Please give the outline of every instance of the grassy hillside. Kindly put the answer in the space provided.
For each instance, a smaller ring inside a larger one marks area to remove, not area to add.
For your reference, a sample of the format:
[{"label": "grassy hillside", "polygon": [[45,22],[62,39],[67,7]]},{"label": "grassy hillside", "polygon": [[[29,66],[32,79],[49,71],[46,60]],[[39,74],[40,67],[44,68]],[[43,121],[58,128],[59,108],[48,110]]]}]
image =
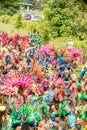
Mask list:
[{"label": "grassy hillside", "polygon": [[25,35],[23,34],[29,33],[23,29],[16,30],[18,29],[14,28],[14,25],[8,24],[7,24],[0,22],[0,31],[4,31],[9,33],[9,35],[14,35],[16,33],[20,33],[20,35]]}]

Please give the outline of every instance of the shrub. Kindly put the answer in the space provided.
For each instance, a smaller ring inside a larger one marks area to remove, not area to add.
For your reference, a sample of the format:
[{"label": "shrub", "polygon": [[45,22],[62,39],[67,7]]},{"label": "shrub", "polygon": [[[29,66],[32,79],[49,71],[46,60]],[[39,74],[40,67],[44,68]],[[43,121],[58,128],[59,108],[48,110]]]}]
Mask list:
[{"label": "shrub", "polygon": [[9,23],[10,16],[6,15],[4,15],[0,17],[0,21],[7,24],[8,23]]},{"label": "shrub", "polygon": [[21,28],[22,26],[22,18],[21,14],[19,14],[16,21],[15,26],[17,29]]}]

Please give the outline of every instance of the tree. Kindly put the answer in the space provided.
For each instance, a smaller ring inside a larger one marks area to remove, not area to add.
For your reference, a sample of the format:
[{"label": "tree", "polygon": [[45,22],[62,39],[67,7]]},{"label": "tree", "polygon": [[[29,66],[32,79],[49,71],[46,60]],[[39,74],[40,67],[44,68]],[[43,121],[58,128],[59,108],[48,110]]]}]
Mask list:
[{"label": "tree", "polygon": [[0,0],[0,15],[6,14],[11,15],[15,14],[19,8],[19,0]]},{"label": "tree", "polygon": [[17,20],[15,24],[15,26],[19,31],[19,29],[22,25],[22,17],[20,13],[17,18]]},{"label": "tree", "polygon": [[[86,8],[83,0],[71,0],[73,1],[69,0],[48,0],[50,1],[47,6],[46,6],[44,11],[45,17],[45,19],[49,21],[51,31],[52,35],[52,36],[56,37],[61,36],[68,36],[72,35],[77,36],[79,35],[79,32],[85,33],[87,33],[83,31],[86,30],[87,30],[86,27],[86,18],[84,14],[85,14]],[[82,29],[83,27],[84,25],[84,30]],[[83,21],[84,18],[84,23]]]}]

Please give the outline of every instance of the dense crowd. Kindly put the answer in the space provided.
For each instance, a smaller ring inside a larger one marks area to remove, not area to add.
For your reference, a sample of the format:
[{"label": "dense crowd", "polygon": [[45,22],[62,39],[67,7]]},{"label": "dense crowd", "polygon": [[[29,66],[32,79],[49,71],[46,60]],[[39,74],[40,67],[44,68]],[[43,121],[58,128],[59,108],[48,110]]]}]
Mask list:
[{"label": "dense crowd", "polygon": [[87,124],[87,59],[83,60],[83,54],[82,50],[77,49],[73,47],[74,48],[65,48],[57,49],[52,45],[44,45],[41,41],[41,35],[35,31],[31,34],[29,34],[22,37],[18,34],[11,36],[4,32],[0,32],[0,105],[1,103],[0,110],[0,130],[57,130],[67,130],[71,129],[78,130],[82,130]]}]

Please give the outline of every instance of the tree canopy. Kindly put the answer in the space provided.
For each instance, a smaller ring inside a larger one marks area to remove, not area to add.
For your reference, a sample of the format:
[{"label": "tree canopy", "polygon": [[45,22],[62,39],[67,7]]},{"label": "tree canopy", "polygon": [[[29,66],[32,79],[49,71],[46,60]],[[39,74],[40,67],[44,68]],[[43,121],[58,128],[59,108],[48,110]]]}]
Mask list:
[{"label": "tree canopy", "polygon": [[50,0],[50,1],[47,6],[46,6],[44,11],[45,15],[45,19],[48,20],[50,25],[52,36],[56,37],[61,36],[70,36],[68,35],[78,36],[80,35],[81,37],[86,35],[87,31],[87,19],[86,15],[87,16],[86,10],[87,5],[85,4],[83,0],[71,0],[73,1],[67,0]]},{"label": "tree canopy", "polygon": [[0,15],[6,14],[11,15],[12,15],[17,12],[17,11],[19,8],[19,3],[18,5],[19,1],[20,0],[0,0]]}]

